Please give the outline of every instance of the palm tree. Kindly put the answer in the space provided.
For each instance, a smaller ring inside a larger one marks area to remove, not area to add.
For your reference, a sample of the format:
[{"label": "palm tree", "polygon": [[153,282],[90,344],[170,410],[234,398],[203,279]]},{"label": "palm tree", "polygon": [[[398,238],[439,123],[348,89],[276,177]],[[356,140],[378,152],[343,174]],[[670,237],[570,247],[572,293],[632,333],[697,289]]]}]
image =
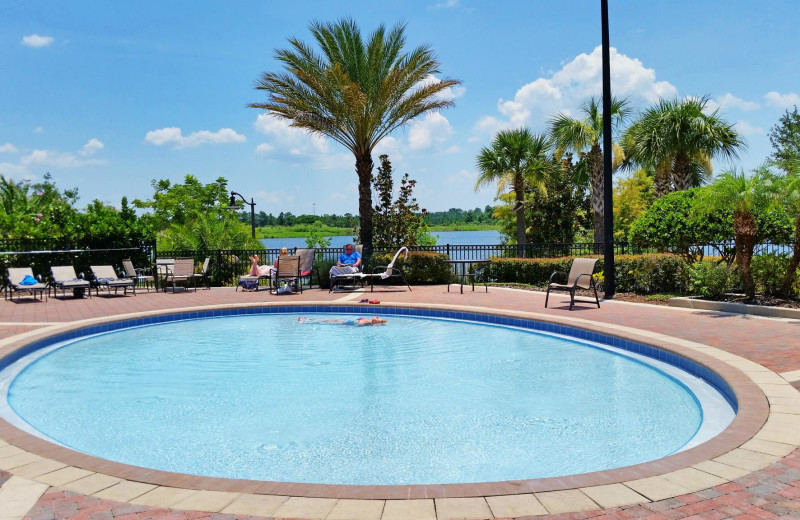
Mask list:
[{"label": "palm tree", "polygon": [[733,170],[725,172],[700,195],[697,208],[707,214],[733,209],[736,262],[748,301],[755,298],[755,286],[750,265],[753,255],[758,228],[753,209],[757,207],[766,209],[775,202],[773,176],[766,167],[762,166],[750,176],[741,171]]},{"label": "palm tree", "polygon": [[548,157],[548,153],[552,147],[552,141],[544,135],[534,134],[527,128],[500,131],[494,138],[490,148],[483,147],[477,158],[479,174],[475,187],[476,192],[481,186],[497,182],[499,194],[510,188],[515,195],[516,229],[519,255],[523,257],[526,241],[526,228],[524,207],[526,187],[543,190],[550,174],[556,166]]},{"label": "palm tree", "polygon": [[255,88],[267,92],[268,102],[249,104],[251,108],[266,109],[270,115],[291,121],[291,125],[330,138],[346,147],[354,154],[359,184],[360,237],[366,256],[371,253],[373,238],[371,188],[373,164],[371,153],[379,141],[399,127],[406,125],[420,115],[452,106],[454,101],[442,97],[443,91],[461,83],[453,78],[430,82],[429,77],[439,72],[439,64],[433,51],[426,45],[420,46],[407,53],[403,51],[405,43],[405,24],[399,24],[389,31],[382,24],[365,41],[353,19],[346,18],[334,23],[312,22],[310,29],[321,51],[320,55],[307,44],[293,38],[289,40],[291,48],[276,51],[276,58],[286,67],[283,73],[264,73]]},{"label": "palm tree", "polygon": [[699,185],[703,178],[710,175],[711,160],[719,156],[729,159],[738,158],[739,151],[745,148],[744,142],[732,125],[717,116],[717,109],[710,114],[704,113],[709,98],[686,98],[682,100],[660,100],[658,104],[646,110],[626,131],[623,139],[628,160],[639,165],[654,167],[656,172],[655,184],[657,197],[673,191],[669,185],[674,184],[674,191],[684,190]]},{"label": "palm tree", "polygon": [[[603,117],[601,100],[593,96],[579,109],[584,114],[584,119],[574,119],[564,114],[559,114],[550,120],[550,132],[560,151],[574,151],[580,159],[575,168],[576,173],[586,175],[590,179],[593,213],[593,225],[594,243],[603,242],[604,238],[603,223],[604,207],[603,192],[604,194],[603,154],[600,144],[603,138]],[[617,127],[626,121],[631,112],[628,100],[612,97],[611,110],[612,126]]]}]

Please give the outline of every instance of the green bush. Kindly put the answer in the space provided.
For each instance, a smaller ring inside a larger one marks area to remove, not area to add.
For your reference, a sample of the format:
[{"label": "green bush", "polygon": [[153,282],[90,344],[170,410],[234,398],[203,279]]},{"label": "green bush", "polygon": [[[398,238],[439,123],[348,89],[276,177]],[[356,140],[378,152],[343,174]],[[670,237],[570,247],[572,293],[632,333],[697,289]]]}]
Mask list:
[{"label": "green bush", "polygon": [[[667,254],[658,255],[618,255],[615,259],[615,270],[617,291],[621,292],[685,294],[688,287],[688,273],[687,264],[678,256]],[[496,257],[491,259],[487,274],[490,280],[500,283],[517,283],[531,285],[538,287],[546,287],[552,273],[556,271],[568,273],[573,261],[571,257],[539,259],[503,258]],[[599,258],[594,273],[603,272],[603,259]]]},{"label": "green bush", "polygon": [[319,278],[320,276],[319,285],[320,289],[326,289],[330,288],[330,269],[337,263],[329,260],[322,260],[316,259],[314,267],[319,269]]},{"label": "green bush", "polygon": [[[755,256],[752,258],[751,265],[752,272],[757,291],[765,295],[776,296],[780,294],[780,287],[786,274],[791,257],[787,254],[768,253]],[[792,295],[797,295],[800,288],[800,272],[797,272],[792,287]]]},{"label": "green bush", "polygon": [[[401,256],[395,261],[395,266],[402,269],[410,285],[441,284],[450,282],[452,278],[452,270],[447,262],[448,256],[443,254],[424,252],[411,252],[406,260]],[[391,261],[394,254],[379,254],[373,256],[363,271],[370,274],[375,266],[387,266]]]},{"label": "green bush", "polygon": [[717,300],[721,299],[725,293],[733,288],[734,284],[734,277],[731,268],[723,262],[705,261],[701,261],[693,264],[689,267],[690,281],[690,289],[692,294]]}]

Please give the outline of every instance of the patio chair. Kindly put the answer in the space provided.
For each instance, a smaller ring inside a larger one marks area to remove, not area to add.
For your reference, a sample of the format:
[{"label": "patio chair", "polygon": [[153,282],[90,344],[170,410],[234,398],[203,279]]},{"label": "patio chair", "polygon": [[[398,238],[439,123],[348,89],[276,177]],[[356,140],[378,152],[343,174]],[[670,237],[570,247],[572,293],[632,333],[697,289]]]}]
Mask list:
[{"label": "patio chair", "polygon": [[91,285],[89,281],[84,279],[82,272],[80,277],[76,275],[73,265],[66,266],[51,266],[51,286],[56,296],[58,290],[62,290],[62,296],[64,296],[67,290],[72,290],[75,297],[80,299],[86,292],[91,298]]},{"label": "patio chair", "polygon": [[394,256],[391,261],[387,266],[375,266],[372,273],[359,273],[359,278],[364,279],[369,279],[371,286],[371,292],[374,292],[374,283],[375,279],[387,280],[391,277],[401,277],[403,282],[411,292],[412,290],[402,270],[394,265],[401,253],[404,253],[404,261],[408,256],[408,248],[404,246],[399,249]]},{"label": "patio chair", "polygon": [[6,292],[6,300],[10,297],[13,302],[13,295],[16,291],[19,300],[23,292],[32,293],[34,300],[36,299],[36,293],[38,292],[42,301],[44,301],[44,294],[47,289],[47,285],[38,280],[35,284],[21,284],[22,280],[29,276],[28,280],[32,279],[36,280],[30,267],[22,268],[8,268],[8,284]]},{"label": "patio chair", "polygon": [[592,276],[597,259],[595,258],[575,258],[572,264],[565,284],[559,284],[552,281],[557,274],[566,275],[562,272],[555,272],[551,275],[546,295],[545,307],[547,307],[550,290],[561,291],[565,291],[570,293],[570,305],[569,309],[572,310],[575,302],[575,292],[579,289],[593,289],[597,306],[600,309],[599,300],[594,279]]},{"label": "patio chair", "polygon": [[300,260],[298,256],[283,256],[278,258],[274,281],[275,281],[274,289],[276,294],[280,294],[281,281],[286,282],[289,286],[302,293],[302,284],[299,283],[300,277],[300,269],[299,271]]},{"label": "patio chair", "polygon": [[123,259],[122,263],[126,276],[134,280],[138,284],[142,284],[149,292],[151,285],[155,287],[155,276],[143,274],[150,269],[139,268],[135,268],[131,260],[132,259]]},{"label": "patio chair", "polygon": [[363,286],[365,279],[361,277],[363,266],[363,245],[359,244],[354,245],[354,251],[359,253],[362,257],[362,266],[358,268],[358,271],[354,273],[330,276],[329,285],[329,293],[333,290],[335,286],[340,286],[346,280],[352,280],[354,285],[357,281]]},{"label": "patio chair", "polygon": [[302,285],[304,278],[308,278],[309,289],[312,285],[314,271],[316,271],[317,278],[319,283],[320,278],[318,266],[314,266],[315,255],[316,255],[315,249],[298,248],[296,251],[296,255],[299,259],[300,264],[299,268],[300,272],[300,284]]},{"label": "patio chair", "polygon": [[101,287],[106,288],[109,296],[113,288],[116,295],[119,288],[123,288],[125,296],[127,294],[127,290],[130,286],[135,296],[135,281],[131,278],[119,278],[111,265],[104,265],[100,266],[90,266],[94,279],[96,294],[99,295],[99,291]]},{"label": "patio chair", "polygon": [[193,276],[201,281],[205,286],[207,290],[211,288],[208,275],[209,273],[210,257],[206,257],[202,265],[200,273],[195,273]]},{"label": "patio chair", "polygon": [[175,258],[156,258],[155,273],[156,281],[155,279],[156,290],[158,290],[159,284],[162,288],[162,289],[166,287],[165,280],[165,276],[171,271],[173,267],[175,262]]},{"label": "patio chair", "polygon": [[166,285],[171,279],[172,283],[173,293],[175,292],[175,286],[176,282],[181,282],[185,283],[188,292],[189,281],[192,281],[196,292],[196,286],[194,272],[194,260],[190,258],[187,259],[175,259],[171,268],[167,268],[166,273],[163,278],[164,282],[164,290],[166,293]]}]

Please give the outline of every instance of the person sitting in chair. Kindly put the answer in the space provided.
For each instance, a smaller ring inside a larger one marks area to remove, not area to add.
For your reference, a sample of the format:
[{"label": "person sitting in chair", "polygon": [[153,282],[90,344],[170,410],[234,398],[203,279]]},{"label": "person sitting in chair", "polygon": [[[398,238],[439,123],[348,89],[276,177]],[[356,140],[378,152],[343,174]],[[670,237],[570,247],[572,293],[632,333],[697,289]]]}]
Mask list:
[{"label": "person sitting in chair", "polygon": [[336,265],[331,268],[330,273],[330,277],[341,276],[357,273],[362,263],[361,254],[354,250],[353,244],[347,244],[345,247],[345,253],[340,254]]},{"label": "person sitting in chair", "polygon": [[[252,276],[271,276],[277,269],[278,260],[277,258],[272,266],[268,265],[260,266],[258,263],[260,259],[257,255],[255,255],[248,257],[252,264],[248,274]],[[284,247],[280,249],[280,257],[288,256],[288,248]]]}]

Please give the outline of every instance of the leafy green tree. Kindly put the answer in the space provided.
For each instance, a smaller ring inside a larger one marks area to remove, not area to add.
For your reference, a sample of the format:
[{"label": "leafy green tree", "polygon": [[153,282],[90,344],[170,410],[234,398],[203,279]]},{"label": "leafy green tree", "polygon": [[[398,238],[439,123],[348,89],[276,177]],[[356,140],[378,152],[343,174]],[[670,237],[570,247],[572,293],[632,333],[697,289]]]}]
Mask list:
[{"label": "leafy green tree", "polygon": [[267,103],[252,103],[249,107],[267,110],[271,115],[290,121],[293,126],[330,138],[344,146],[354,154],[359,191],[360,238],[364,247],[365,256],[369,257],[373,246],[373,233],[371,187],[373,165],[372,152],[376,145],[393,131],[418,117],[453,105],[453,101],[440,96],[445,90],[459,84],[458,80],[429,81],[430,76],[439,73],[439,63],[431,48],[423,45],[405,53],[405,24],[398,24],[388,32],[383,24],[365,40],[353,19],[346,18],[334,23],[312,22],[310,29],[321,51],[320,55],[310,46],[296,39],[290,39],[291,49],[277,50],[276,59],[285,65],[285,73],[264,73],[255,88],[268,93]]},{"label": "leafy green tree", "polygon": [[710,175],[711,159],[722,157],[729,159],[738,158],[739,151],[745,149],[745,143],[731,124],[719,117],[716,110],[709,114],[705,113],[709,97],[663,100],[644,111],[639,118],[627,129],[623,138],[627,160],[640,166],[654,169],[656,174],[655,184],[657,197],[670,192],[670,181],[676,191],[685,190],[698,185],[704,175]]},{"label": "leafy green tree", "polygon": [[779,289],[780,294],[787,298],[791,296],[796,271],[800,262],[800,158],[796,161],[790,158],[789,160],[784,162],[784,167],[790,174],[781,179],[778,188],[782,205],[790,215],[794,217],[794,231],[792,256],[789,263],[787,270]]},{"label": "leafy green tree", "polygon": [[144,201],[137,199],[132,202],[136,208],[152,210],[140,218],[157,234],[157,244],[160,249],[204,249],[261,248],[260,242],[251,238],[249,226],[240,222],[235,212],[228,209],[229,199],[226,179],[222,177],[211,183],[204,185],[193,175],[186,175],[183,184],[173,184],[168,180],[151,181],[155,192],[152,199]]},{"label": "leafy green tree", "polygon": [[477,159],[477,165],[479,172],[475,187],[477,191],[481,186],[496,183],[498,195],[510,189],[514,196],[514,206],[512,210],[516,216],[516,238],[519,249],[519,255],[522,256],[526,242],[525,194],[528,187],[545,192],[548,179],[555,169],[553,162],[547,156],[552,147],[552,142],[547,136],[534,134],[528,128],[500,131],[494,138],[490,147],[482,148]]},{"label": "leafy green tree", "polygon": [[769,138],[774,150],[771,157],[781,169],[788,172],[796,168],[800,161],[800,115],[796,106],[792,112],[787,109],[784,115],[780,116],[779,123],[770,128]]},{"label": "leafy green tree", "polygon": [[304,240],[308,248],[327,248],[331,246],[332,239],[325,237],[321,231],[323,225],[322,221],[317,220],[313,224]]},{"label": "leafy green tree", "polygon": [[[593,212],[593,225],[594,243],[604,242],[604,198],[603,153],[600,144],[603,139],[603,117],[601,100],[593,96],[580,109],[584,117],[576,120],[564,114],[559,114],[550,120],[550,134],[561,151],[571,151],[577,154],[579,159],[574,171],[580,178],[588,180],[591,186],[591,197]],[[631,112],[628,100],[612,97],[611,108],[612,128],[616,129],[627,120]],[[615,162],[621,162],[622,149],[617,147],[613,152],[615,156]]]},{"label": "leafy green tree", "polygon": [[386,154],[379,156],[380,164],[372,182],[378,201],[374,208],[373,219],[374,230],[373,241],[375,248],[391,249],[403,246],[424,245],[431,245],[436,244],[427,231],[427,227],[424,221],[425,209],[421,210],[413,195],[413,189],[417,182],[409,178],[407,173],[402,177],[396,200],[392,200],[394,193],[394,182],[392,172],[392,165]]},{"label": "leafy green tree", "polygon": [[577,234],[584,232],[584,227],[592,227],[591,207],[585,183],[579,183],[572,171],[572,155],[567,153],[565,158],[559,163],[554,162],[551,174],[547,182],[547,191],[529,189],[526,194],[526,221],[528,225],[526,237],[529,243],[573,243]]},{"label": "leafy green tree", "polygon": [[3,236],[9,238],[49,238],[74,237],[74,224],[77,211],[74,206],[78,198],[78,189],[58,190],[50,174],[46,173],[42,181],[37,183],[17,182],[0,175],[0,206],[3,210],[0,214],[0,230]]},{"label": "leafy green tree", "polygon": [[630,177],[618,180],[613,196],[614,223],[615,227],[614,236],[616,240],[623,240],[627,239],[631,226],[653,203],[655,199],[653,191],[653,179],[645,170],[640,168],[634,171]]},{"label": "leafy green tree", "polygon": [[706,190],[701,193],[698,206],[703,215],[712,215],[728,209],[733,209],[733,230],[736,252],[736,263],[748,300],[753,300],[755,296],[755,286],[751,269],[751,262],[758,232],[758,225],[754,212],[756,208],[770,208],[774,206],[774,178],[767,169],[762,167],[749,176],[743,172],[734,170],[725,172]]}]

